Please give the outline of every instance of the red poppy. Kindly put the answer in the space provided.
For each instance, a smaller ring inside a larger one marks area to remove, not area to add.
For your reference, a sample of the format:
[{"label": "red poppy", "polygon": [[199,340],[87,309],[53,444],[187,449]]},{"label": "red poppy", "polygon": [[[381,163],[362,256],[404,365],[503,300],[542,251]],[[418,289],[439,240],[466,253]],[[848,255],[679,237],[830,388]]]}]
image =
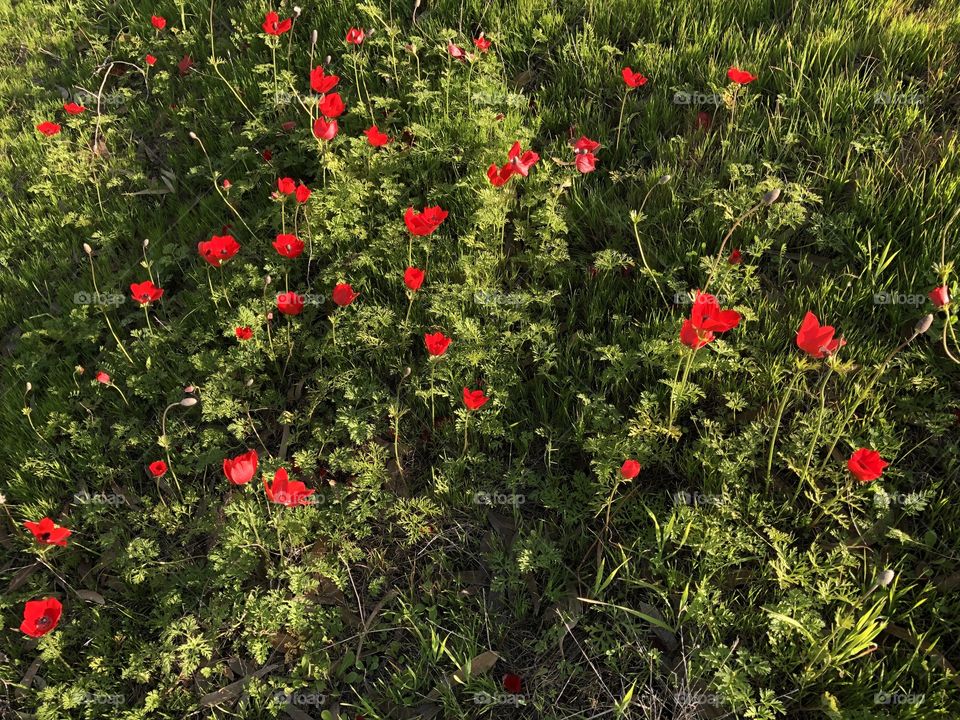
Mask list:
[{"label": "red poppy", "polygon": [[833,326],[821,326],[817,318],[813,313],[808,310],[796,335],[796,343],[799,348],[813,357],[820,359],[835,352],[847,342],[842,338],[834,339],[835,330]]},{"label": "red poppy", "polygon": [[596,158],[593,151],[600,147],[599,143],[590,139],[585,136],[581,136],[574,144],[575,160],[575,165],[578,171],[584,174],[595,171],[596,162]]},{"label": "red poppy", "polygon": [[727,73],[728,78],[735,83],[741,85],[745,85],[755,81],[757,77],[746,71],[740,69],[734,66],[731,66]]},{"label": "red poppy", "polygon": [[422,270],[415,267],[409,267],[405,269],[404,278],[404,283],[409,290],[416,292],[421,287],[425,277],[425,272]]},{"label": "red poppy", "polygon": [[482,407],[490,399],[485,396],[482,390],[470,390],[464,386],[463,391],[463,401],[466,407],[470,410],[476,410]]},{"label": "red poppy", "polygon": [[875,480],[881,476],[883,469],[890,464],[883,460],[878,452],[870,449],[862,448],[855,451],[848,460],[848,468],[853,475],[862,483],[866,483]]},{"label": "red poppy", "polygon": [[448,348],[451,342],[451,338],[447,337],[440,332],[429,334],[425,334],[424,339],[425,345],[428,352],[431,356],[442,356]]},{"label": "red poppy", "polygon": [[364,131],[369,144],[374,147],[380,147],[384,146],[390,142],[390,138],[378,129],[377,125],[372,125],[371,127]]},{"label": "red poppy", "polygon": [[221,236],[212,236],[210,240],[198,243],[198,250],[202,257],[210,264],[215,267],[220,267],[225,262],[232,258],[239,251],[240,246],[231,235],[225,235]]},{"label": "red poppy", "polygon": [[634,459],[626,459],[622,465],[620,471],[622,478],[629,480],[634,479],[639,473],[641,469],[640,463]]},{"label": "red poppy", "polygon": [[647,83],[648,79],[641,72],[635,72],[629,67],[624,67],[621,72],[624,81],[628,87],[633,88],[641,87]]},{"label": "red poppy", "polygon": [[512,694],[518,694],[521,692],[522,684],[522,679],[518,675],[507,673],[502,678],[502,682],[505,692]]},{"label": "red poppy", "polygon": [[330,141],[338,134],[338,124],[336,120],[331,120],[328,122],[324,117],[318,117],[315,121],[313,127],[313,134],[319,139]]},{"label": "red poppy", "polygon": [[145,57],[145,61],[148,66],[153,66],[156,62],[156,57],[148,53]]},{"label": "red poppy", "polygon": [[715,337],[714,333],[708,331],[698,330],[694,327],[691,320],[685,319],[681,327],[680,339],[683,344],[693,349],[698,349],[703,347],[713,340]]},{"label": "red poppy", "polygon": [[156,478],[160,478],[167,472],[168,468],[166,464],[163,460],[158,460],[151,463],[148,467],[150,473]]},{"label": "red poppy", "polygon": [[305,301],[303,297],[298,295],[294,292],[286,292],[277,294],[277,307],[280,312],[287,315],[298,315],[302,312]]},{"label": "red poppy", "polygon": [[237,338],[243,341],[250,340],[253,336],[253,330],[248,326],[240,326],[235,328],[235,334]]},{"label": "red poppy", "polygon": [[495,164],[491,164],[487,171],[487,178],[494,187],[501,187],[508,182],[513,173],[512,164],[508,163],[501,168]]},{"label": "red poppy", "polygon": [[57,626],[62,614],[62,604],[54,597],[41,600],[32,600],[25,603],[20,631],[33,638],[38,638],[51,631]]},{"label": "red poppy", "polygon": [[61,126],[54,122],[46,121],[37,125],[36,128],[40,133],[48,137],[58,134],[61,130]]},{"label": "red poppy", "polygon": [[166,26],[167,21],[164,17],[152,15],[151,18],[151,25],[158,30],[163,30]]},{"label": "red poppy", "polygon": [[57,526],[50,518],[44,517],[38,522],[28,521],[24,523],[25,527],[33,534],[36,540],[42,544],[55,545],[62,547],[66,547],[67,543],[67,538],[72,534],[70,530],[64,527]]},{"label": "red poppy", "polygon": [[415,212],[412,207],[408,207],[403,218],[408,229],[413,235],[420,236],[426,236],[432,234],[447,217],[449,213],[438,206],[425,207],[423,211],[419,213]]},{"label": "red poppy", "polygon": [[70,102],[63,105],[64,109],[68,114],[75,115],[81,114],[86,111],[86,108],[74,102]]},{"label": "red poppy", "polygon": [[590,139],[585,136],[581,136],[573,145],[575,152],[583,153],[586,152],[592,152],[600,147],[600,143]]},{"label": "red poppy", "polygon": [[934,288],[927,294],[933,304],[937,309],[941,308],[948,304],[950,300],[948,287],[945,285]]},{"label": "red poppy", "polygon": [[263,23],[262,28],[266,34],[274,36],[279,36],[290,30],[292,26],[292,19],[289,18],[280,22],[278,12],[271,11],[266,14],[265,19]]},{"label": "red poppy", "polygon": [[286,177],[277,179],[277,185],[279,192],[288,195],[294,193],[296,188],[296,182],[291,178]]},{"label": "red poppy", "polygon": [[352,286],[347,283],[340,283],[335,286],[332,293],[333,300],[338,306],[343,307],[350,305],[358,295],[358,294],[354,292]]},{"label": "red poppy", "polygon": [[347,43],[357,45],[362,44],[365,38],[364,30],[352,27],[348,31],[345,38]]},{"label": "red poppy", "polygon": [[194,62],[189,54],[185,54],[182,59],[178,63],[178,69],[180,76],[185,76],[190,71],[194,64]]},{"label": "red poppy", "polygon": [[728,263],[732,265],[738,265],[742,263],[742,252],[738,249],[734,249],[731,253],[728,258]]},{"label": "red poppy", "polygon": [[491,41],[485,37],[483,33],[478,37],[473,39],[474,45],[482,52],[487,52],[491,45]]},{"label": "red poppy", "polygon": [[303,184],[299,184],[296,189],[295,194],[296,199],[298,203],[304,203],[308,201],[312,193],[308,186]]},{"label": "red poppy", "polygon": [[130,288],[132,298],[140,304],[145,304],[158,301],[164,295],[164,290],[155,286],[152,281],[148,280],[140,283],[131,283]]},{"label": "red poppy", "polygon": [[263,481],[267,498],[272,502],[291,507],[310,504],[309,498],[316,490],[307,490],[305,484],[299,481],[289,481],[287,472],[283,467],[276,471],[272,484],[268,484],[265,476]]},{"label": "red poppy", "polygon": [[455,44],[451,41],[448,41],[448,45],[447,49],[450,56],[454,59],[462,61],[466,59],[466,54],[464,50],[460,47]]},{"label": "red poppy", "polygon": [[223,461],[223,470],[228,480],[235,485],[242,485],[248,483],[253,477],[256,472],[258,465],[258,454],[255,449],[233,458],[225,458]]},{"label": "red poppy", "polygon": [[323,66],[317,66],[311,71],[310,78],[311,89],[320,94],[325,94],[334,88],[339,83],[339,76],[335,75],[326,75]]},{"label": "red poppy", "polygon": [[710,294],[697,291],[691,311],[691,321],[696,329],[714,332],[725,332],[734,328],[738,325],[741,318],[740,314],[733,310],[722,310],[716,297]]},{"label": "red poppy", "polygon": [[95,379],[102,384],[111,384],[111,378],[109,374],[103,371],[98,371],[96,374]]},{"label": "red poppy", "polygon": [[340,117],[345,110],[345,106],[339,93],[334,92],[325,95],[319,106],[319,110],[327,119]]},{"label": "red poppy", "polygon": [[530,169],[540,158],[538,154],[532,150],[528,150],[521,153],[521,143],[517,140],[508,153],[508,157],[512,170],[523,177],[527,177]]},{"label": "red poppy", "polygon": [[222,180],[222,185],[225,190],[229,190],[232,186],[231,180],[227,179]]}]

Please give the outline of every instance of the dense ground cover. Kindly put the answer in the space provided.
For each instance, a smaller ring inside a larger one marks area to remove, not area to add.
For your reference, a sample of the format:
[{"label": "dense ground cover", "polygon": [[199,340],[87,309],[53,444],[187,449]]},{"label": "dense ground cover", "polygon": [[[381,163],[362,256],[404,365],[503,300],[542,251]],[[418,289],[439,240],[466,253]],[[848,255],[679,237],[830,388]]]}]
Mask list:
[{"label": "dense ground cover", "polygon": [[[960,357],[949,296],[956,293],[960,13],[952,2],[626,2],[305,2],[301,5],[77,0],[0,8],[0,188],[0,419],[2,715],[44,718],[773,717],[954,717],[960,708],[960,602],[957,598]],[[28,602],[53,598],[62,614],[55,623],[19,627]],[[46,517],[72,532],[59,546],[45,528],[25,526]],[[255,450],[256,469],[227,463]],[[808,311],[836,333],[814,333]]]}]

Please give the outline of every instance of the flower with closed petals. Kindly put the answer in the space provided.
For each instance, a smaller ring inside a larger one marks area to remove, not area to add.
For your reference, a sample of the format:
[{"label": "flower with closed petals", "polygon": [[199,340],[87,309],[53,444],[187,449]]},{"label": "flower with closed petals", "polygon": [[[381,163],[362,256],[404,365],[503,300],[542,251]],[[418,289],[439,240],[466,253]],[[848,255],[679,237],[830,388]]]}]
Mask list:
[{"label": "flower with closed petals", "polygon": [[361,29],[352,27],[348,31],[345,39],[348,44],[352,44],[358,46],[362,44],[365,38],[365,32]]},{"label": "flower with closed petals", "polygon": [[447,350],[451,342],[450,338],[445,336],[442,332],[438,332],[430,334],[424,334],[424,340],[425,346],[429,354],[434,357],[442,356]]},{"label": "flower with closed petals", "polygon": [[935,308],[939,309],[947,305],[950,301],[948,286],[944,285],[935,288],[928,293],[928,295]]},{"label": "flower with closed petals", "polygon": [[305,299],[294,292],[285,292],[277,295],[277,308],[281,313],[294,316],[300,314],[304,308]]},{"label": "flower with closed petals", "polygon": [[336,305],[343,307],[350,305],[358,295],[358,294],[354,292],[352,286],[347,283],[342,283],[335,286],[332,293],[332,298]]},{"label": "flower with closed petals", "polygon": [[367,142],[374,147],[380,147],[384,146],[390,142],[390,138],[378,129],[377,125],[373,125],[363,132],[367,138]]},{"label": "flower with closed petals", "polygon": [[334,92],[325,95],[319,105],[319,109],[322,115],[329,119],[340,117],[345,110],[345,106],[339,93]]},{"label": "flower with closed petals", "polygon": [[731,81],[739,85],[745,85],[755,81],[757,77],[746,71],[740,69],[732,65],[728,70],[727,75]]},{"label": "flower with closed petals", "polygon": [[295,193],[295,197],[298,203],[306,203],[309,199],[312,193],[308,186],[304,184],[299,184],[296,188]]},{"label": "flower with closed petals", "polygon": [[292,178],[288,177],[278,178],[277,183],[278,191],[286,196],[295,192],[296,184]]},{"label": "flower with closed petals", "polygon": [[223,470],[225,475],[230,482],[236,485],[242,485],[248,483],[253,477],[256,472],[258,464],[258,454],[255,449],[249,451],[233,458],[225,458],[223,461]]},{"label": "flower with closed petals", "polygon": [[634,479],[639,473],[641,469],[640,463],[634,459],[626,459],[622,465],[620,471],[622,478],[629,480]]},{"label": "flower with closed petals", "polygon": [[449,213],[438,206],[426,207],[423,211],[418,213],[410,206],[406,211],[404,217],[405,223],[408,229],[413,235],[420,236],[426,236],[432,234],[447,217]]},{"label": "flower with closed petals", "polygon": [[796,335],[796,343],[799,348],[814,358],[820,359],[835,352],[847,342],[842,338],[834,339],[835,330],[833,326],[821,326],[816,316],[811,312],[807,312]]},{"label": "flower with closed petals", "polygon": [[883,460],[877,451],[865,448],[862,448],[855,451],[848,460],[848,469],[860,483],[866,483],[878,479],[882,474],[883,469],[890,464]]},{"label": "flower with closed petals", "polygon": [[415,267],[409,267],[405,269],[404,278],[404,284],[410,291],[415,292],[420,289],[424,281],[425,275],[424,271]]},{"label": "flower with closed petals", "polygon": [[151,23],[154,28],[158,30],[163,30],[166,26],[167,21],[164,17],[152,15],[151,18]]},{"label": "flower with closed petals", "polygon": [[480,389],[476,390],[471,390],[464,386],[463,391],[463,401],[466,407],[470,410],[476,410],[482,407],[489,399]]},{"label": "flower with closed petals", "polygon": [[338,124],[337,120],[328,120],[323,117],[319,117],[314,121],[313,130],[313,134],[319,139],[330,141],[338,134]]}]

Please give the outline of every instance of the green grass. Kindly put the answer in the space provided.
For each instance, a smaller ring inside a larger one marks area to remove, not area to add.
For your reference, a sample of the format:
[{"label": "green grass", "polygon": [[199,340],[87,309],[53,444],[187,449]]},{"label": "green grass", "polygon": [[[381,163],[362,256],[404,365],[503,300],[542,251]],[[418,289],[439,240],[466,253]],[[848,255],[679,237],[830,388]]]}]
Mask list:
[{"label": "green grass", "polygon": [[[286,717],[282,693],[298,693],[308,717],[761,718],[954,717],[960,708],[960,601],[956,600],[960,411],[953,308],[886,362],[930,307],[925,293],[946,281],[954,292],[960,172],[959,12],[952,2],[665,2],[616,0],[423,3],[414,24],[412,3],[308,2],[273,59],[260,29],[266,4],[217,2],[203,3],[23,2],[0,10],[0,438],[2,660],[0,715],[43,718]],[[676,337],[690,306],[674,300],[710,279],[710,290],[743,315],[740,325],[691,357]],[[310,134],[305,108],[314,27],[313,65],[330,55],[347,108],[338,137],[324,150]],[[847,339],[831,369],[799,352],[793,337],[807,309]],[[313,507],[268,506],[260,485],[280,466],[318,492]],[[34,642],[16,630],[27,599],[59,597],[65,612],[56,630]],[[542,156],[529,175],[492,189],[484,174],[518,140]],[[229,225],[242,251],[211,277],[195,246]],[[440,203],[451,215],[432,237],[410,239],[402,211]],[[21,524],[47,515],[75,532],[68,547],[41,550]],[[872,447],[891,463],[880,480],[861,486],[845,467],[857,447]],[[307,182],[314,194],[295,219],[270,196],[283,175]],[[249,487],[229,485],[221,461],[255,447],[262,467]],[[320,299],[296,318],[264,317],[286,285]],[[166,292],[147,322],[126,289],[150,272]],[[570,141],[584,134],[601,142],[595,174],[576,173]],[[310,254],[289,262],[272,250],[273,236],[294,223]],[[448,39],[469,50],[480,30],[494,41],[490,53],[463,65],[446,56]],[[410,260],[429,272],[408,319],[402,272]],[[126,298],[103,309],[80,300],[93,291],[84,242],[92,246],[99,290]],[[454,339],[440,363],[427,362],[421,335],[440,330]],[[624,64],[651,78],[628,96],[617,149]],[[483,387],[492,400],[466,420],[462,387]],[[361,295],[336,313],[328,297],[335,283],[350,282]],[[375,152],[361,135],[372,117],[395,141]],[[733,222],[776,187],[781,199],[752,213],[717,254]],[[725,75],[733,64],[759,77],[735,95]],[[376,29],[358,52],[342,41],[349,26]],[[640,459],[644,471],[629,483],[617,474],[625,457]],[[168,454],[173,473],[156,483],[145,467]],[[676,103],[676,92],[717,96],[719,106]],[[524,678],[519,699],[502,689],[505,672]],[[63,92],[89,108],[65,121]],[[46,139],[33,126],[55,118],[65,129]],[[921,297],[917,304],[876,302],[879,293]],[[128,400],[93,377],[106,370]],[[200,403],[168,410],[181,400],[189,385]],[[254,327],[254,340],[237,343],[237,325]],[[726,264],[728,248],[742,249],[744,265]],[[196,65],[182,78],[175,64],[188,54]],[[230,178],[229,207],[213,183]],[[152,12],[169,20],[161,34],[149,25]],[[711,128],[698,129],[698,110],[711,114]],[[145,77],[145,53],[159,60]]]}]

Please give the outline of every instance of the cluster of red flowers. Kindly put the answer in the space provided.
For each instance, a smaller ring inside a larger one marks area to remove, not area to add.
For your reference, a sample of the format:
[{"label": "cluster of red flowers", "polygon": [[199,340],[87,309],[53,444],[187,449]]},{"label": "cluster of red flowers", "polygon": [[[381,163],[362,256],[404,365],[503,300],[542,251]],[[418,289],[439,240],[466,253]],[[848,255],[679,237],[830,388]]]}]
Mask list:
[{"label": "cluster of red flowers", "polygon": [[531,168],[541,157],[532,150],[522,151],[521,144],[517,140],[508,152],[508,161],[500,168],[495,164],[491,164],[488,169],[487,176],[492,185],[499,187],[503,186],[514,174],[527,177]]}]

